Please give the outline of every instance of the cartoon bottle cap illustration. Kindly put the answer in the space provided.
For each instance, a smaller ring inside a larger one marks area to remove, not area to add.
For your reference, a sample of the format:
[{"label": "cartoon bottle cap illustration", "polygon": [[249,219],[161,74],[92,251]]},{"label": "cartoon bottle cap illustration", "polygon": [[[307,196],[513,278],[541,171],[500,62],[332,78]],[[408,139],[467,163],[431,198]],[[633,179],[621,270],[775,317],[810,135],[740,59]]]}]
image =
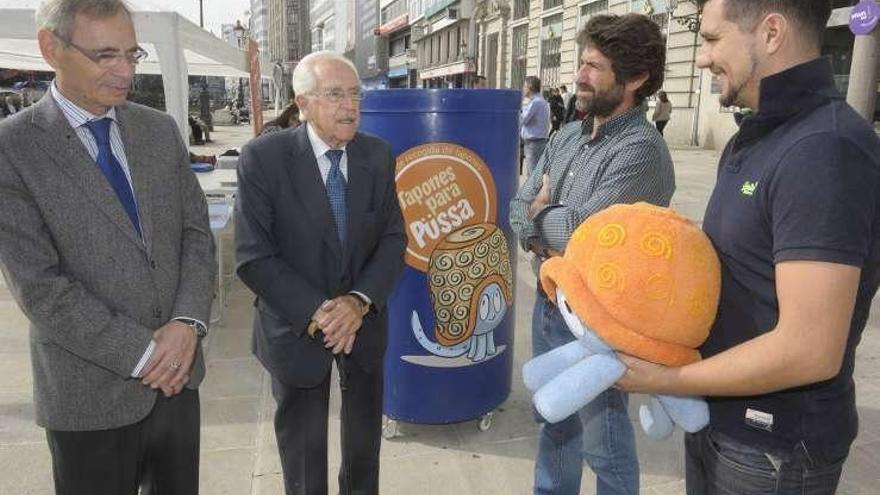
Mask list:
[{"label": "cartoon bottle cap illustration", "polygon": [[644,203],[630,205],[615,205],[593,215],[575,230],[563,256],[552,258],[543,263],[540,276],[543,289],[554,302],[557,286],[564,290],[571,309],[611,347],[652,362],[678,367],[701,359],[696,347],[706,339],[715,317],[720,293],[720,264],[711,242],[695,224],[671,210]]}]

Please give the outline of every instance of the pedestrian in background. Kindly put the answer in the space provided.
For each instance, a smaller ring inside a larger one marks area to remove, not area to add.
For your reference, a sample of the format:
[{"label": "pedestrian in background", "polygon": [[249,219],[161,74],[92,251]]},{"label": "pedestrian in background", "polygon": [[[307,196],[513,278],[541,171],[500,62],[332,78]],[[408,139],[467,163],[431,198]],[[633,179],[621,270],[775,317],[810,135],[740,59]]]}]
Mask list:
[{"label": "pedestrian in background", "polygon": [[551,117],[550,106],[541,93],[541,80],[535,76],[527,76],[523,88],[524,101],[521,111],[521,121],[520,134],[523,151],[523,161],[527,174],[530,174],[545,148],[551,127]]},{"label": "pedestrian in background", "polygon": [[664,129],[670,120],[672,111],[672,105],[665,91],[659,91],[658,96],[652,118],[655,123],[657,129],[663,136]]}]

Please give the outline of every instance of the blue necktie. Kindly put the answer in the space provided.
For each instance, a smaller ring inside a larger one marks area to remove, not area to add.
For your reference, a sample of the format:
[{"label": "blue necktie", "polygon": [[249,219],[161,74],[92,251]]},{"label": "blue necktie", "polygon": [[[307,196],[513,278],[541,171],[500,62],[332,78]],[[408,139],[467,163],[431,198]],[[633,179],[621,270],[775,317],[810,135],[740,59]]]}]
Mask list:
[{"label": "blue necktie", "polygon": [[137,207],[133,193],[127,178],[120,164],[114,156],[112,152],[110,140],[110,125],[113,119],[107,118],[89,121],[85,125],[94,137],[98,147],[98,152],[96,161],[103,174],[112,187],[125,210],[139,237],[141,233]]},{"label": "blue necktie", "polygon": [[325,184],[328,198],[335,222],[337,234],[341,244],[345,243],[347,223],[346,200],[346,179],[342,174],[340,168],[340,162],[343,154],[343,150],[328,150],[325,154],[330,161],[331,165]]}]

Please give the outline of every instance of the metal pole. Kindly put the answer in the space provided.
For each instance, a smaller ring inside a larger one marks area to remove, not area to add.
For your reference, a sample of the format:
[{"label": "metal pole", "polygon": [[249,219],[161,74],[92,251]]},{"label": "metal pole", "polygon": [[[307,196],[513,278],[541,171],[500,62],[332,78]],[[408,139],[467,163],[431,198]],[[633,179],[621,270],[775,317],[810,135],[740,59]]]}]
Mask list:
[{"label": "metal pole", "polygon": [[864,118],[870,122],[873,122],[877,94],[878,74],[878,56],[880,52],[880,29],[876,29],[867,35],[859,35],[855,36],[850,77],[847,92],[847,102]]},{"label": "metal pole", "polygon": [[[208,83],[207,76],[202,76],[201,85],[201,89],[199,97],[200,113],[200,117],[206,127],[206,131],[213,131],[213,119],[210,100],[210,95],[208,91]],[[204,17],[203,0],[199,0],[200,27],[204,29]],[[210,140],[206,133],[205,141],[210,141]]]}]

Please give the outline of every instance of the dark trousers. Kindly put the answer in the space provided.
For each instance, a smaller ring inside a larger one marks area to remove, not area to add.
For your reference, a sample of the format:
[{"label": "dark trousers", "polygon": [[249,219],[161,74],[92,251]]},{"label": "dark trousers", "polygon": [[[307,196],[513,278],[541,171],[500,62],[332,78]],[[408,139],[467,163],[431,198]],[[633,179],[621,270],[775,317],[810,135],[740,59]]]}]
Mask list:
[{"label": "dark trousers", "polygon": [[668,123],[668,121],[656,121],[655,123],[656,127],[660,133],[662,135],[663,135],[664,129]]},{"label": "dark trousers", "polygon": [[826,464],[817,463],[810,455],[802,441],[789,453],[770,453],[740,442],[713,430],[711,426],[693,434],[686,434],[685,440],[686,452],[686,489],[688,495],[834,495],[838,484],[845,458]]},{"label": "dark trousers", "polygon": [[[324,381],[315,388],[298,388],[285,385],[273,377],[272,388],[277,404],[275,427],[287,495],[328,495],[328,462],[327,449],[329,396],[331,379],[329,372]],[[379,491],[379,456],[381,440],[383,377],[381,369],[368,373],[348,356],[339,367],[342,404],[341,411],[341,464],[338,476],[340,495],[377,495]]]},{"label": "dark trousers", "polygon": [[142,495],[193,495],[198,493],[200,408],[198,391],[185,389],[179,394],[168,399],[160,393],[150,414],[140,422],[114,429],[93,431],[46,431],[48,443],[52,458],[56,495],[137,495],[139,487]]}]

